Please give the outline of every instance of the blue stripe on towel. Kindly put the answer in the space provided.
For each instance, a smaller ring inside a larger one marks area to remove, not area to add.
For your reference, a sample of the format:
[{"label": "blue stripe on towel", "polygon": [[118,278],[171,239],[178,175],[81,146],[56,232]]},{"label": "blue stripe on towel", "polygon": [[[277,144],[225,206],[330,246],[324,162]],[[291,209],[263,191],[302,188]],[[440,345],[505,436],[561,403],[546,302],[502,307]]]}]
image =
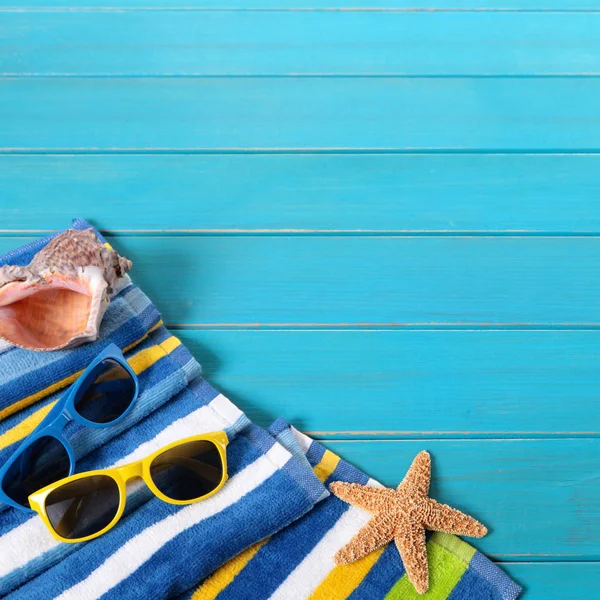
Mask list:
[{"label": "blue stripe on towel", "polygon": [[[253,441],[258,447],[263,448],[265,452],[278,442],[296,459],[286,463],[282,468],[287,474],[295,480],[297,484],[307,492],[310,497],[321,499],[328,496],[329,492],[325,489],[323,484],[315,474],[310,465],[306,460],[295,440],[292,436],[288,426],[287,432],[282,431],[278,438],[272,437],[271,431],[268,432],[261,428],[251,424],[244,431],[244,435]],[[289,437],[284,434],[288,433]]]},{"label": "blue stripe on towel", "polygon": [[362,485],[366,485],[370,478],[363,472],[353,465],[342,459],[341,458],[334,471],[328,481],[339,481],[353,483],[357,483]]},{"label": "blue stripe on towel", "polygon": [[521,588],[510,579],[506,573],[499,568],[480,552],[476,552],[469,563],[469,570],[473,570],[492,583],[500,593],[501,600],[514,600],[521,593]]},{"label": "blue stripe on towel", "polygon": [[467,569],[448,597],[448,600],[462,600],[466,598],[471,598],[479,600],[502,600],[502,597],[496,588],[487,580],[472,569]]},{"label": "blue stripe on towel", "polygon": [[404,566],[399,558],[399,554],[395,544],[389,544],[375,564],[367,574],[361,583],[348,598],[348,600],[372,600],[376,598],[384,598],[394,585],[404,574]]},{"label": "blue stripe on towel", "polygon": [[281,429],[279,423],[285,424],[282,418],[269,428],[269,433],[275,436],[275,439],[293,455],[296,461],[290,461],[286,467],[292,476],[297,479],[304,488],[314,488],[314,494],[318,490],[322,490],[321,500],[327,497],[329,493],[327,489],[323,489],[323,485],[314,472],[308,460],[293,436],[289,427],[284,425]]},{"label": "blue stripe on towel", "polygon": [[[265,544],[232,583],[220,593],[217,600],[238,600],[256,598],[268,598],[296,567],[313,549],[348,509],[347,504],[332,496],[314,507],[309,518],[297,520]],[[265,573],[270,574],[266,578]]]},{"label": "blue stripe on towel", "polygon": [[316,466],[321,460],[325,453],[325,448],[323,445],[313,442],[307,450],[306,457],[312,467]]},{"label": "blue stripe on towel", "polygon": [[57,232],[52,234],[35,240],[23,245],[0,256],[0,265],[8,264],[11,265],[25,266],[30,262],[34,255],[50,241],[61,232]]}]

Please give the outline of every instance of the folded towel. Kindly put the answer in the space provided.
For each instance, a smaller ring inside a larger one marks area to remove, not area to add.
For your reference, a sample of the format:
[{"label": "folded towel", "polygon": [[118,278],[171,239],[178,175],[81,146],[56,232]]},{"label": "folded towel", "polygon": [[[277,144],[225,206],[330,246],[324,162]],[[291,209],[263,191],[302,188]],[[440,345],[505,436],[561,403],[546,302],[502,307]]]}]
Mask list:
[{"label": "folded towel", "polygon": [[[514,600],[522,590],[498,567],[471,546],[454,535],[433,532],[428,541],[428,557],[430,569],[430,590],[423,596],[417,594],[407,578],[398,551],[393,543],[354,563],[336,566],[332,557],[373,516],[359,508],[350,506],[331,494],[308,514],[271,538],[255,545],[219,569],[199,586],[181,596],[178,600],[249,600],[259,598],[269,599],[354,600],[416,600],[422,598],[441,600]],[[270,429],[275,438],[295,454],[302,452],[321,481],[327,485],[334,481],[342,481],[373,485],[379,484],[320,444],[294,429],[279,419]]]},{"label": "folded towel", "polygon": [[[0,596],[17,599],[176,598],[186,599],[299,598],[416,598],[404,575],[401,561],[393,545],[349,566],[338,567],[333,564],[333,555],[370,516],[328,494],[326,484],[335,480],[377,483],[320,445],[278,420],[268,432],[256,426],[235,406],[201,377],[201,368],[184,346],[163,327],[157,309],[128,278],[113,298],[102,325],[99,341],[61,352],[35,353],[3,345],[0,355],[0,466],[45,416],[64,389],[108,342],[117,342],[140,379],[140,394],[133,411],[117,426],[96,431],[71,422],[66,431],[78,458],[77,471],[108,467],[136,460],[175,440],[201,432],[224,429],[231,440],[227,450],[230,479],[219,493],[200,503],[182,507],[164,503],[153,496],[140,481],[130,485],[126,512],[118,525],[101,538],[74,545],[56,543],[37,516],[0,506]],[[511,600],[519,590],[497,567],[456,537],[436,534],[428,540],[433,598]],[[46,237],[0,258],[0,263],[25,264],[51,237]],[[75,220],[73,226],[79,229],[90,227],[85,221]]]},{"label": "folded towel", "polygon": [[138,424],[87,456],[81,463],[82,469],[116,465],[136,460],[173,441],[198,433],[224,429],[232,440],[227,450],[230,479],[222,491],[205,501],[184,507],[167,504],[149,495],[143,485],[135,485],[128,498],[128,513],[117,526],[100,538],[84,544],[66,545],[51,539],[39,518],[22,514],[10,516],[10,529],[2,522],[0,542],[4,558],[0,571],[4,578],[0,580],[6,590],[37,574],[34,578],[11,594],[7,598],[98,598],[108,593],[114,598],[167,598],[188,588],[250,545],[278,531],[309,510],[326,491],[319,479],[297,462],[287,450],[265,431],[249,422],[241,411],[204,381],[196,380],[190,386]]},{"label": "folded towel", "polygon": [[[230,480],[218,494],[200,503],[182,507],[165,503],[152,496],[143,485],[132,486],[127,512],[120,523],[106,535],[83,544],[71,545],[56,543],[37,516],[6,507],[0,513],[0,595],[18,598],[98,598],[105,594],[120,598],[166,598],[183,592],[250,545],[277,532],[308,511],[328,493],[306,463],[297,459],[270,435],[254,424],[236,407],[200,377],[201,368],[184,346],[163,327],[156,309],[137,287],[130,283],[113,299],[97,342],[61,352],[35,353],[9,347],[0,354],[0,372],[7,374],[1,384],[12,393],[0,421],[0,465],[45,416],[64,388],[109,341],[119,341],[140,382],[140,395],[131,413],[114,428],[90,429],[73,422],[65,429],[78,458],[77,471],[102,468],[138,459],[171,442],[197,433],[225,429],[230,440],[227,452]],[[11,253],[9,259],[16,264],[27,263],[50,237]],[[88,224],[80,220],[73,223],[76,228],[88,228]],[[0,257],[0,264],[7,262],[7,257]]]}]

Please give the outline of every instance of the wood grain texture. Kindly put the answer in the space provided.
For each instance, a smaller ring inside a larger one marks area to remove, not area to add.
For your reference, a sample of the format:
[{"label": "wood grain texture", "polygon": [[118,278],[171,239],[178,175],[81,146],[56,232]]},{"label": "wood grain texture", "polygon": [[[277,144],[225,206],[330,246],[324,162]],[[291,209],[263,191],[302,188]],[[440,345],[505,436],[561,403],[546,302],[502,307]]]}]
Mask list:
[{"label": "wood grain texture", "polygon": [[559,557],[570,560],[590,559],[597,560],[600,556],[600,507],[597,501],[600,483],[597,458],[600,451],[600,440],[463,440],[449,441],[431,440],[409,441],[342,441],[328,442],[328,447],[368,472],[373,477],[390,486],[398,485],[415,455],[424,448],[431,453],[433,460],[432,497],[463,510],[490,526],[490,535],[474,542],[476,547],[491,556],[506,560],[530,560],[537,557],[547,560]]},{"label": "wood grain texture", "polygon": [[53,151],[71,149],[97,152],[171,149],[196,151],[269,149],[366,150],[425,150],[483,151],[491,149],[506,151],[591,151],[600,149],[600,78],[507,78],[485,79],[461,78],[209,78],[175,78],[0,79],[0,114],[4,115],[0,136],[0,151]]},{"label": "wood grain texture", "polygon": [[269,331],[183,330],[175,333],[191,350],[202,365],[205,376],[222,390],[254,420],[265,426],[281,414],[319,438],[362,438],[513,437],[600,436],[600,407],[597,400],[600,383],[600,332],[591,331]]},{"label": "wood grain texture", "polygon": [[67,10],[43,13],[17,12],[4,14],[0,20],[0,75],[72,75],[151,76],[212,75],[231,76],[266,75],[410,75],[454,76],[461,75],[491,76],[498,75],[587,75],[600,73],[600,13],[543,13],[339,11],[135,11],[75,12]]},{"label": "wood grain texture", "polygon": [[506,232],[582,234],[600,233],[600,203],[589,200],[600,196],[600,155],[515,155],[509,154],[427,155],[403,154],[389,155],[260,154],[241,155],[0,155],[0,180],[3,186],[0,207],[0,229],[47,230],[65,228],[69,218],[85,209],[85,215],[99,227],[113,231],[230,230],[257,230],[443,232]]},{"label": "wood grain texture", "polygon": [[[115,247],[134,261],[133,277],[154,300],[170,325],[335,326],[474,326],[597,326],[600,322],[600,283],[596,274],[600,256],[600,237],[443,237],[312,236],[308,237],[215,235],[202,237],[191,236],[110,238]],[[0,252],[31,238],[0,238]]]}]

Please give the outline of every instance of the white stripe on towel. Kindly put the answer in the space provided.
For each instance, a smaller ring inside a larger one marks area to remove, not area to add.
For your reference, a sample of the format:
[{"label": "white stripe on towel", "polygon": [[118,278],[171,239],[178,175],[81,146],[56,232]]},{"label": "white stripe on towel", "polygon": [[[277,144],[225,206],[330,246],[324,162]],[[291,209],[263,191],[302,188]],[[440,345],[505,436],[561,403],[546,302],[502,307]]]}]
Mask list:
[{"label": "white stripe on towel", "polygon": [[311,445],[313,441],[312,439],[292,426],[290,426],[290,430],[300,447],[303,453],[306,454]]},{"label": "white stripe on towel", "polygon": [[119,466],[142,459],[163,447],[184,438],[224,429],[232,425],[234,421],[229,421],[229,415],[224,419],[223,407],[227,410],[226,403],[231,404],[229,400],[220,394],[207,405],[174,422],[161,431],[156,437],[140,445],[133,452],[117,461],[113,466]]},{"label": "white stripe on towel", "polygon": [[58,596],[58,600],[95,600],[126,579],[147,561],[167,543],[185,530],[222,511],[235,503],[258,486],[276,472],[278,465],[287,462],[291,456],[281,445],[275,444],[269,451],[231,478],[222,490],[217,494],[200,503],[190,505],[142,531],[126,543],[85,579]]},{"label": "white stripe on towel", "polygon": [[[270,600],[288,600],[292,598],[308,598],[314,590],[335,567],[334,558],[335,553],[343,546],[372,518],[372,514],[359,508],[351,506],[338,520],[335,524],[321,539],[312,550],[281,584],[270,598]],[[378,487],[378,483],[373,480],[369,480],[367,485]]]}]

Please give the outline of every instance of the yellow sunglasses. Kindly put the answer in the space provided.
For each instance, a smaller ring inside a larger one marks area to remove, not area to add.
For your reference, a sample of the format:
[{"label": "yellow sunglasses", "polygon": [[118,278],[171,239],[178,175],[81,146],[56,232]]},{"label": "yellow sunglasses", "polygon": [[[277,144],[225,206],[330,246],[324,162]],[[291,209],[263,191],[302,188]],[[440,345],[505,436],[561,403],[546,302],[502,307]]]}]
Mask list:
[{"label": "yellow sunglasses", "polygon": [[30,495],[29,500],[31,508],[38,513],[55,539],[67,543],[78,543],[99,537],[115,526],[122,516],[125,509],[127,492],[126,485],[129,480],[141,477],[153,494],[165,502],[178,505],[187,505],[207,498],[218,492],[227,480],[226,447],[229,439],[224,431],[220,431],[191,437],[175,442],[160,449],[144,459],[122,466],[78,474],[62,479]]}]

